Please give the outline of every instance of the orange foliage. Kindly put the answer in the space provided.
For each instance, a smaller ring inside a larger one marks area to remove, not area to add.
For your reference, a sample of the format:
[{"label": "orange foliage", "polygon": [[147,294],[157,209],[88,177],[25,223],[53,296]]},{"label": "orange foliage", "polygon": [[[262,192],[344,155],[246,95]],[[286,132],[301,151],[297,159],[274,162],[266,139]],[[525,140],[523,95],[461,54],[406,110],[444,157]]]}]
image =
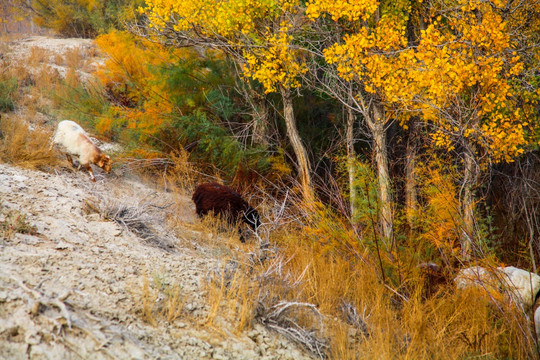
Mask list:
[{"label": "orange foliage", "polygon": [[[365,92],[384,100],[387,107],[398,106],[404,116],[400,119],[403,126],[410,116],[404,109],[410,110],[439,127],[433,136],[436,145],[453,151],[457,139],[465,139],[476,144],[488,154],[491,161],[510,161],[521,154],[527,145],[526,128],[531,109],[524,108],[515,100],[521,89],[513,79],[525,72],[525,64],[516,50],[520,46],[511,34],[518,27],[523,25],[517,17],[514,23],[505,22],[505,14],[492,4],[475,0],[451,1],[424,8],[423,21],[428,22],[418,38],[418,46],[413,47],[408,44],[407,23],[412,15],[409,1],[395,1],[387,5],[375,0],[364,0],[352,3],[329,0],[312,0],[307,3],[307,15],[314,20],[328,14],[334,20],[344,19],[357,22],[350,25],[351,32],[345,34],[340,41],[325,49],[324,54],[327,62],[334,65],[340,77],[348,81],[358,81]],[[528,8],[532,12],[535,5],[512,5],[521,11]],[[374,15],[374,20],[366,26],[361,24],[361,19],[367,19]],[[373,14],[378,9],[381,16]]]},{"label": "orange foliage", "polygon": [[431,163],[429,167],[419,167],[418,172],[422,180],[421,194],[426,198],[426,205],[418,210],[417,218],[421,219],[423,227],[423,238],[448,255],[455,256],[459,254],[459,240],[461,235],[459,229],[463,228],[460,213],[460,205],[457,197],[458,193],[458,189],[454,181],[455,175],[444,165],[444,161],[439,159],[434,159]]},{"label": "orange foliage", "polygon": [[96,42],[100,49],[107,54],[109,58],[97,73],[97,77],[106,90],[107,94],[114,104],[109,114],[98,121],[95,128],[101,133],[114,133],[125,140],[131,140],[131,138],[150,137],[156,134],[168,123],[174,104],[171,99],[176,95],[166,88],[165,80],[160,75],[158,68],[172,65],[182,58],[193,56],[193,51],[182,49],[168,49],[148,40],[137,38],[128,33],[115,31],[97,38]]}]

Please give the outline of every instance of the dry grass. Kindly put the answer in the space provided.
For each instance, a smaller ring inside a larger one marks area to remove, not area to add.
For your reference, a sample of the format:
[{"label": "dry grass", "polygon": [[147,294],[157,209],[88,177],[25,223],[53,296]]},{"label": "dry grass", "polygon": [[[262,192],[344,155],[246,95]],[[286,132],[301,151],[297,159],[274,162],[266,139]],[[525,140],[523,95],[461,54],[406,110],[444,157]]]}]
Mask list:
[{"label": "dry grass", "polygon": [[155,304],[158,297],[158,294],[151,289],[149,283],[148,278],[144,273],[142,280],[141,292],[140,301],[140,308],[142,319],[146,322],[154,326],[157,324],[155,317],[154,310]]},{"label": "dry grass", "polygon": [[[250,328],[256,322],[261,323],[268,328],[281,334],[323,358],[328,346],[328,341],[325,336],[324,329],[324,317],[314,304],[288,300],[294,290],[298,290],[298,286],[302,281],[303,274],[296,276],[283,273],[286,261],[281,257],[268,256],[268,266],[260,266],[261,262],[255,261],[240,262],[235,260],[229,260],[219,264],[208,276],[206,287],[208,307],[208,312],[205,320],[206,326],[217,327],[231,324],[232,332],[239,333]],[[250,260],[255,251],[247,255],[239,252],[232,252],[237,259]]]},{"label": "dry grass", "polygon": [[211,272],[207,278],[206,286],[207,298],[209,308],[205,322],[208,325],[213,326],[217,325],[217,319],[227,319],[232,325],[235,332],[239,333],[251,326],[256,305],[254,294],[258,291],[256,282],[253,282],[247,269],[234,260],[230,260],[223,263],[218,263],[217,267]]},{"label": "dry grass", "polygon": [[181,150],[171,153],[170,158],[171,163],[166,170],[166,174],[163,178],[163,183],[165,187],[172,189],[177,193],[182,194],[191,194],[197,185],[202,180],[202,176],[195,165],[189,161],[189,153],[182,149]]},{"label": "dry grass", "polygon": [[[402,281],[406,286],[399,287],[383,281],[373,256],[352,256],[331,251],[325,245],[306,235],[308,231],[299,232],[292,229],[272,236],[280,247],[280,252],[288,259],[282,272],[303,279],[292,287],[290,282],[275,283],[268,293],[288,300],[314,304],[325,317],[325,338],[329,340],[329,349],[325,356],[336,359],[388,359],[458,359],[479,357],[497,359],[501,358],[526,359],[537,357],[530,323],[522,312],[501,301],[501,297],[486,296],[485,291],[458,292],[452,284],[442,285],[434,295],[426,297],[426,283],[418,272],[402,273]],[[311,326],[316,326],[317,320],[313,319]]]},{"label": "dry grass", "polygon": [[[218,326],[226,322],[232,323],[236,331],[243,331],[255,322],[259,322],[293,340],[321,358],[342,359],[455,359],[473,358],[494,359],[528,359],[537,358],[532,326],[524,313],[504,301],[504,297],[487,294],[483,291],[457,291],[451,281],[433,289],[416,266],[411,267],[402,264],[400,278],[387,267],[384,281],[376,257],[367,250],[359,253],[360,246],[347,254],[345,246],[335,249],[329,238],[349,233],[345,229],[338,231],[337,227],[344,225],[334,223],[331,229],[323,219],[310,223],[310,230],[298,225],[301,221],[292,221],[281,211],[276,210],[274,214],[281,214],[281,220],[288,219],[288,225],[276,226],[280,219],[270,222],[260,234],[260,239],[274,244],[264,251],[257,242],[248,243],[247,247],[238,246],[228,247],[227,241],[219,246],[228,250],[227,261],[212,273],[207,287],[209,311],[206,321],[209,325]],[[202,232],[212,231],[212,224],[205,224]]]},{"label": "dry grass", "polygon": [[179,285],[168,285],[161,281],[159,276],[154,276],[154,280],[151,284],[147,275],[143,274],[141,281],[141,285],[140,294],[137,295],[133,294],[135,301],[138,305],[137,309],[144,321],[152,326],[156,326],[160,320],[164,320],[171,324],[183,314],[185,298]]},{"label": "dry grass", "polygon": [[54,69],[47,65],[42,65],[32,72],[33,74],[33,82],[34,88],[43,93],[55,89],[61,81],[61,77],[58,70]]},{"label": "dry grass", "polygon": [[49,50],[36,46],[32,46],[29,50],[27,57],[24,60],[26,66],[30,68],[36,68],[41,66],[42,64],[51,62],[54,58],[54,53]]},{"label": "dry grass", "polygon": [[169,288],[166,292],[166,298],[164,304],[162,313],[163,313],[169,323],[171,323],[178,318],[179,318],[182,313],[183,308],[185,303],[185,300],[182,294],[180,286],[175,286],[177,287]]},{"label": "dry grass", "polygon": [[[417,268],[419,245],[407,247],[410,240],[405,240],[399,254],[383,254],[383,260],[379,262],[370,239],[357,237],[347,221],[330,214],[324,209],[307,209],[303,205],[286,206],[286,202],[276,202],[261,205],[264,223],[257,237],[251,236],[246,244],[240,244],[236,230],[210,217],[187,223],[184,216],[171,215],[170,224],[182,235],[191,230],[190,240],[207,249],[220,260],[220,264],[208,277],[206,288],[208,310],[204,326],[219,328],[229,324],[233,333],[243,332],[258,322],[298,343],[320,358],[343,359],[457,359],[475,358],[492,359],[537,359],[531,323],[522,312],[505,303],[503,297],[486,296],[477,292],[458,292],[453,285],[451,268],[446,283],[436,287],[426,282],[425,275]],[[186,157],[177,160],[175,180],[167,179],[168,187],[177,199],[178,214],[185,210],[197,179]],[[381,263],[385,271],[384,277],[381,271]]]},{"label": "dry grass", "polygon": [[32,128],[25,120],[22,116],[7,115],[3,115],[0,119],[0,161],[12,164],[26,168],[43,170],[53,168],[58,165],[58,160],[52,147],[50,140],[52,135],[52,131],[45,127],[36,126]]},{"label": "dry grass", "polygon": [[84,71],[88,71],[89,66],[92,62],[94,57],[98,56],[98,50],[96,46],[92,46],[88,47],[84,45],[80,46],[70,47],[60,54],[57,54],[54,59],[56,65],[64,66],[70,69],[80,70]]},{"label": "dry grass", "polygon": [[64,52],[64,61],[65,59],[64,65],[72,69],[78,69],[83,67],[84,61],[87,57],[85,51],[79,46],[70,48]]},{"label": "dry grass", "polygon": [[17,90],[11,97],[15,106],[8,111],[16,109],[20,112],[28,113],[31,117],[37,112],[46,112],[52,103],[51,96],[62,81],[62,78],[58,70],[51,67],[49,63],[56,55],[51,51],[38,47],[31,47],[27,53],[16,55],[12,54],[9,45],[5,45],[7,54],[3,61],[0,61],[0,82],[15,80],[17,86]]},{"label": "dry grass", "polygon": [[98,199],[86,199],[84,208],[87,213],[98,213],[104,218],[115,222],[128,231],[134,234],[144,241],[147,245],[158,247],[164,250],[171,251],[175,248],[174,240],[168,236],[161,234],[156,227],[160,222],[159,210],[164,210],[167,206],[161,205],[151,196],[142,199],[135,197],[130,198],[124,196],[121,200],[113,198],[105,197]]},{"label": "dry grass", "polygon": [[200,219],[191,227],[194,229],[205,235],[200,239],[205,245],[212,247],[215,245],[230,249],[236,249],[245,248],[238,238],[240,238],[238,230],[238,226],[242,226],[245,224],[239,223],[233,225],[220,216],[215,216],[213,212],[209,212],[209,214]]},{"label": "dry grass", "polygon": [[53,101],[52,96],[62,80],[58,71],[43,63],[40,67],[30,70],[24,66],[19,66],[15,67],[16,76],[20,81],[22,88],[22,92],[20,97],[17,102],[21,109],[32,116],[38,113],[46,114],[52,112]]}]

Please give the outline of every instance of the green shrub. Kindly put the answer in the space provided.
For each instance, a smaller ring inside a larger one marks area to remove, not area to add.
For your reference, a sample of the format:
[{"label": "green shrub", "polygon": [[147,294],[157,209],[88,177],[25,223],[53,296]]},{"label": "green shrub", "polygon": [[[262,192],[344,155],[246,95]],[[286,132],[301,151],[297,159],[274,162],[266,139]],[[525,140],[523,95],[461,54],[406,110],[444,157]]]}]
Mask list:
[{"label": "green shrub", "polygon": [[13,100],[13,96],[18,88],[18,84],[17,79],[13,78],[9,78],[4,80],[0,80],[0,112],[6,112],[13,111],[15,107],[15,104]]},{"label": "green shrub", "polygon": [[230,177],[234,177],[237,171],[241,169],[254,169],[260,172],[265,172],[268,168],[270,164],[267,154],[262,148],[254,147],[244,147],[233,135],[230,131],[218,123],[209,118],[203,111],[197,111],[187,115],[178,117],[174,119],[173,124],[175,131],[178,135],[178,139],[191,153],[192,161],[210,164],[223,171]]}]

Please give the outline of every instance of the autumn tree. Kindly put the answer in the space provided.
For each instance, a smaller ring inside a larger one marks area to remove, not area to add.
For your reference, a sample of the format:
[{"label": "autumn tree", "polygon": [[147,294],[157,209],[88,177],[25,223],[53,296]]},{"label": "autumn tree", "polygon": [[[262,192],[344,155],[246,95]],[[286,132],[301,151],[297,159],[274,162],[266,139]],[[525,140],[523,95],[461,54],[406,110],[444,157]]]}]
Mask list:
[{"label": "autumn tree", "polygon": [[321,51],[327,63],[335,69],[340,80],[334,82],[342,85],[350,91],[333,92],[348,109],[348,131],[350,135],[355,114],[360,114],[365,122],[373,141],[373,156],[378,178],[380,211],[379,218],[379,227],[388,249],[393,237],[393,206],[386,137],[386,128],[390,120],[385,107],[386,96],[380,85],[381,79],[388,75],[391,65],[396,62],[397,52],[405,47],[403,29],[407,14],[398,5],[394,10],[391,5],[381,5],[377,1],[353,2],[315,0],[307,2],[306,15],[313,20],[334,22],[343,29],[341,37]]},{"label": "autumn tree", "polygon": [[280,94],[283,102],[283,117],[285,121],[288,137],[296,157],[297,167],[303,194],[306,199],[312,199],[312,183],[308,155],[298,131],[293,105],[294,90],[300,86],[298,76],[308,70],[301,59],[300,52],[292,46],[295,39],[293,34],[297,28],[297,23],[299,4],[295,1],[284,0],[274,1],[251,0],[247,1],[239,0],[225,2],[204,0],[192,1],[160,1],[148,0],[146,8],[141,10],[149,16],[149,28],[157,29],[159,36],[167,42],[176,46],[200,46],[222,50],[238,63],[243,75],[258,81],[262,84],[266,93],[276,92]]},{"label": "autumn tree", "polygon": [[464,1],[440,7],[433,6],[430,10],[431,21],[424,31],[412,58],[412,66],[415,70],[407,72],[411,93],[402,95],[401,101],[421,111],[424,120],[433,125],[432,139],[437,146],[456,153],[462,172],[459,195],[463,225],[461,237],[462,255],[467,259],[477,241],[475,227],[475,190],[480,184],[481,174],[493,163],[503,161],[510,162],[523,153],[528,145],[527,134],[532,108],[521,104],[521,96],[530,97],[530,91],[522,88],[518,83],[525,67],[518,50],[519,46],[511,35],[515,30],[515,26],[523,26],[523,22],[512,24],[506,16],[527,9],[536,12],[534,4],[473,1]]},{"label": "autumn tree", "polygon": [[[312,0],[307,3],[306,15],[315,20],[330,19],[346,30],[345,34],[334,44],[323,50],[325,60],[334,66],[341,79],[355,84],[354,105],[365,121],[372,135],[374,156],[378,172],[381,208],[380,225],[382,233],[388,241],[392,235],[392,206],[385,128],[389,121],[398,121],[406,129],[411,123],[411,119],[431,124],[431,138],[435,145],[457,153],[463,173],[459,195],[463,220],[462,249],[465,256],[469,255],[474,239],[474,189],[479,181],[479,175],[491,162],[510,161],[521,154],[526,144],[527,108],[518,107],[516,82],[523,70],[523,64],[511,38],[512,27],[505,20],[505,15],[515,14],[517,9],[534,11],[534,4],[474,1],[459,1],[447,3],[426,3],[411,1],[380,3],[376,1],[346,2],[327,0]],[[514,29],[525,24],[517,20]],[[413,174],[413,166],[408,171]]]},{"label": "autumn tree", "polygon": [[[177,46],[196,45],[223,50],[240,64],[243,75],[261,83],[266,92],[277,92],[281,94],[288,136],[295,152],[299,175],[306,195],[311,193],[310,169],[305,149],[298,134],[292,103],[292,92],[301,85],[298,78],[309,70],[306,64],[307,53],[323,59],[325,64],[320,66],[323,76],[316,76],[314,87],[323,88],[342,103],[347,114],[347,145],[349,159],[354,157],[353,130],[356,119],[362,119],[372,139],[373,159],[377,170],[379,201],[379,230],[389,249],[393,239],[394,206],[390,174],[386,131],[391,122],[398,122],[409,134],[406,150],[406,207],[413,213],[416,206],[415,161],[418,137],[426,133],[431,144],[454,155],[462,175],[457,188],[462,220],[460,227],[462,255],[468,257],[476,241],[475,220],[475,190],[490,164],[502,161],[511,161],[524,152],[530,142],[529,129],[536,102],[535,87],[527,86],[522,79],[532,65],[522,57],[535,46],[526,40],[534,36],[523,31],[537,22],[537,2],[488,2],[480,0],[456,0],[441,3],[405,0],[392,2],[364,1],[311,0],[304,4],[292,1],[263,1],[259,0],[219,2],[204,0],[194,2],[149,0],[145,11],[153,27],[162,39]],[[331,82],[318,81],[328,75]],[[414,218],[409,216],[409,224],[413,224]]]}]

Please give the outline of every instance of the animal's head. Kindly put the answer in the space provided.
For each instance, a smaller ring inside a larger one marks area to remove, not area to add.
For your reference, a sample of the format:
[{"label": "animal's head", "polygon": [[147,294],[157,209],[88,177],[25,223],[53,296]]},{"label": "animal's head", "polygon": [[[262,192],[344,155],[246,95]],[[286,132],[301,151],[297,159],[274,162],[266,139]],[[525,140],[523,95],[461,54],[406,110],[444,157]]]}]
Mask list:
[{"label": "animal's head", "polygon": [[253,208],[249,207],[243,214],[243,218],[244,222],[250,226],[256,232],[258,228],[261,224],[260,219],[260,217],[257,211]]},{"label": "animal's head", "polygon": [[111,170],[112,165],[112,161],[110,157],[109,156],[105,154],[101,154],[99,161],[98,160],[97,165],[101,168],[107,173],[109,173]]}]

